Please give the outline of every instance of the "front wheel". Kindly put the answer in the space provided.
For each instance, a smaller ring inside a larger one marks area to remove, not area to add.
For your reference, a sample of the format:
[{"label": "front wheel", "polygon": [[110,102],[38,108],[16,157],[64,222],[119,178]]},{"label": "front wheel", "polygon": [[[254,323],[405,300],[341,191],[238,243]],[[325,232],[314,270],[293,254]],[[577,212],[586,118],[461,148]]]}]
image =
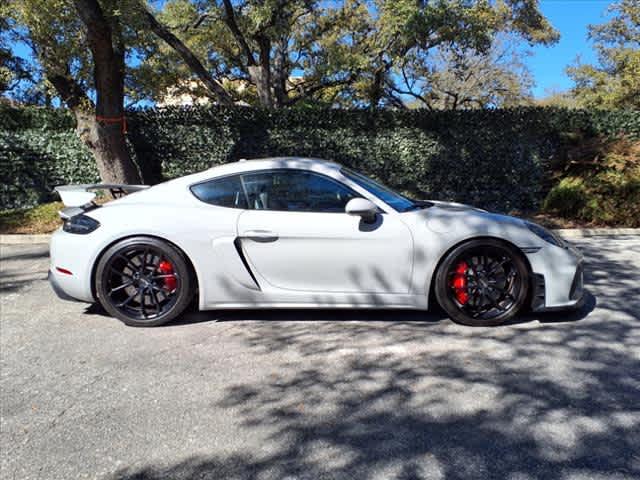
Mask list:
[{"label": "front wheel", "polygon": [[157,326],[168,322],[182,313],[193,298],[191,273],[184,256],[173,246],[161,240],[147,237],[134,237],[117,243],[108,249],[97,264],[95,282],[98,299],[107,312],[130,326]]},{"label": "front wheel", "polygon": [[483,239],[468,242],[457,247],[446,256],[437,272],[435,282],[435,292],[438,303],[455,322],[472,326],[492,326],[502,324],[513,318],[524,306],[528,295],[529,277],[527,265],[519,252],[502,242],[490,239]]}]

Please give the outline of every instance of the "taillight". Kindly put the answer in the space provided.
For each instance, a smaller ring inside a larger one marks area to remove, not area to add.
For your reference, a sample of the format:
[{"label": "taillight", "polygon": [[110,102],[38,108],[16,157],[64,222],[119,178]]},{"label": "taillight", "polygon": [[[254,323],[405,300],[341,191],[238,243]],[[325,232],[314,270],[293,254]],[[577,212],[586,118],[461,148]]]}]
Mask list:
[{"label": "taillight", "polygon": [[83,214],[79,214],[72,217],[64,222],[63,229],[66,232],[76,234],[87,234],[92,232],[97,229],[101,225],[98,221],[88,216]]}]

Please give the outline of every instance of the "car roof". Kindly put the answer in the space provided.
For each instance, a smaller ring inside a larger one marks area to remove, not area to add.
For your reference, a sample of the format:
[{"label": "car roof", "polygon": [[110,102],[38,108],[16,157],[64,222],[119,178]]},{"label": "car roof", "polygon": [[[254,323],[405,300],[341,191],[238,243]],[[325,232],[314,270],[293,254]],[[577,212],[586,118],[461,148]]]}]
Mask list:
[{"label": "car roof", "polygon": [[[136,203],[143,202],[148,203],[161,202],[171,197],[173,204],[180,198],[192,200],[193,195],[186,195],[189,187],[194,184],[233,174],[272,169],[286,168],[308,170],[318,172],[335,178],[342,166],[337,163],[315,158],[299,157],[271,157],[249,160],[241,160],[213,167],[203,171],[177,178],[152,186],[152,187],[116,200],[109,203],[114,204]],[[174,194],[181,192],[185,194],[167,197],[168,191]]]},{"label": "car roof", "polygon": [[335,170],[342,168],[339,164],[318,158],[304,157],[282,156],[284,157],[272,157],[253,159],[241,159],[238,161],[210,168],[210,172],[215,171],[216,173],[224,171],[226,175],[228,169],[232,172],[236,171],[241,172],[279,168],[293,168],[313,170],[318,169],[322,170],[327,169]]},{"label": "car roof", "polygon": [[316,171],[329,174],[334,173],[343,167],[338,163],[316,158],[291,156],[289,157],[272,157],[253,159],[242,159],[238,161],[215,166],[207,170],[173,180],[177,183],[183,183],[191,184],[206,180],[237,173],[243,173],[262,170],[283,168],[309,170]]}]

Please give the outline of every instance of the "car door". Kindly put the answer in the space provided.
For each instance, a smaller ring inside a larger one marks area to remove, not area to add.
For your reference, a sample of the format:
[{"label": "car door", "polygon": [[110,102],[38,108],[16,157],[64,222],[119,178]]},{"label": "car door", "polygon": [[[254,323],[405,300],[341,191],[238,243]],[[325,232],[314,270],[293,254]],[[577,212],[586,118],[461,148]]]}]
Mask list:
[{"label": "car door", "polygon": [[409,293],[413,243],[409,229],[397,215],[380,213],[373,224],[365,224],[360,217],[345,214],[345,205],[350,199],[361,196],[337,180],[315,172],[300,170],[272,170],[241,175],[249,206],[238,218],[238,235],[244,255],[263,289],[277,289],[290,291],[364,293]]}]

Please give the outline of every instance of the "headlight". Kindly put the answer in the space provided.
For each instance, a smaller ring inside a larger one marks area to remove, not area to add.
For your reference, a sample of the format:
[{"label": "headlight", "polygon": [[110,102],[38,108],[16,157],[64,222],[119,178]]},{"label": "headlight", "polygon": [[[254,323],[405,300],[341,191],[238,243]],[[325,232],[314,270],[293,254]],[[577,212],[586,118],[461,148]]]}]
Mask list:
[{"label": "headlight", "polygon": [[80,214],[72,217],[64,223],[63,228],[65,232],[77,234],[87,234],[97,229],[100,225],[100,223],[94,219],[86,215]]},{"label": "headlight", "polygon": [[539,237],[555,246],[564,248],[565,244],[564,240],[557,235],[550,231],[534,223],[529,222],[525,222],[530,231]]}]

